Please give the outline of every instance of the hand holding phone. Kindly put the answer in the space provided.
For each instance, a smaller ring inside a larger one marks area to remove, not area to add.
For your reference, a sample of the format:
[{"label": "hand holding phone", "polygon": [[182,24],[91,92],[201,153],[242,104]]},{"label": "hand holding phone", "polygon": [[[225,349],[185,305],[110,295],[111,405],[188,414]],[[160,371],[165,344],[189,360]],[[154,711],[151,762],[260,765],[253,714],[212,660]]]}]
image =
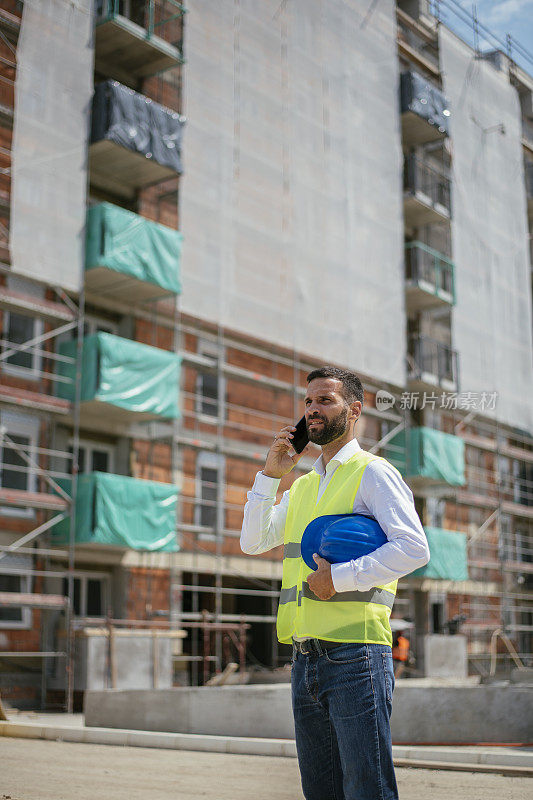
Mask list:
[{"label": "hand holding phone", "polygon": [[[294,426],[290,425],[285,427],[276,435],[268,453],[267,458],[263,472],[266,476],[278,479],[289,473],[298,461],[299,461],[308,442],[307,431],[304,417]],[[289,454],[291,447],[295,452],[294,456]]]}]

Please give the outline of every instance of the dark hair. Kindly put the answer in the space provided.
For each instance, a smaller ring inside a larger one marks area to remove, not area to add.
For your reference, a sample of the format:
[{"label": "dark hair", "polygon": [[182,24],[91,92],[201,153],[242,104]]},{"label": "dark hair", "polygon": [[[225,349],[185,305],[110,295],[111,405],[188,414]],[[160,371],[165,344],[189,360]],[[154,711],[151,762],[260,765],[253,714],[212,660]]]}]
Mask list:
[{"label": "dark hair", "polygon": [[307,375],[307,383],[318,378],[333,378],[342,382],[342,393],[345,400],[348,404],[358,401],[364,404],[364,390],[361,382],[358,376],[353,372],[330,366],[325,366],[314,370]]}]

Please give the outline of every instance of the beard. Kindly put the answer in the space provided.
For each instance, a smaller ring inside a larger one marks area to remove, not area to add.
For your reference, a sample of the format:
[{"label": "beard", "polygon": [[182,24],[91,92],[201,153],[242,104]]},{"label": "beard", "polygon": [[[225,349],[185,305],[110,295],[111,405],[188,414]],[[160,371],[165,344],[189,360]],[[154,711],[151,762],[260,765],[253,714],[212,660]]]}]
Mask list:
[{"label": "beard", "polygon": [[[348,422],[348,408],[346,408],[335,417],[328,421],[322,417],[315,417],[307,421],[307,429],[309,441],[320,446],[325,445],[338,438],[345,433]],[[309,429],[309,423],[309,422],[319,419],[323,424],[321,430]]]}]

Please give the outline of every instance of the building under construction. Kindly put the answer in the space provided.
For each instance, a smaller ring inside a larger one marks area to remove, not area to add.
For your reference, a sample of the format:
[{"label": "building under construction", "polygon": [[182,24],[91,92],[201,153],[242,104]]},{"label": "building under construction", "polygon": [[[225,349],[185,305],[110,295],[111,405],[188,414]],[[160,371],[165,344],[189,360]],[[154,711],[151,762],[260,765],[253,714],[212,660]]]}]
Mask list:
[{"label": "building under construction", "polygon": [[[432,553],[429,565],[401,581],[393,615],[411,623],[417,675],[431,673],[431,635],[465,634],[469,672],[486,676],[492,655],[502,673],[512,660],[530,664],[533,650],[533,347],[532,343],[533,101],[532,57],[510,37],[502,43],[452,0],[381,0],[192,0],[187,6],[174,0],[51,0],[47,4],[3,0],[0,17],[0,694],[18,706],[69,704],[90,687],[199,684],[235,661],[264,674],[287,663],[290,649],[276,642],[275,621],[281,578],[281,548],[251,559],[238,547],[243,504],[277,430],[301,417],[306,373],[325,362],[356,370],[364,383],[367,399],[357,435],[363,448],[387,457],[399,467],[413,491]],[[314,462],[309,456],[281,483],[281,492]],[[471,36],[453,33],[457,20]]]}]

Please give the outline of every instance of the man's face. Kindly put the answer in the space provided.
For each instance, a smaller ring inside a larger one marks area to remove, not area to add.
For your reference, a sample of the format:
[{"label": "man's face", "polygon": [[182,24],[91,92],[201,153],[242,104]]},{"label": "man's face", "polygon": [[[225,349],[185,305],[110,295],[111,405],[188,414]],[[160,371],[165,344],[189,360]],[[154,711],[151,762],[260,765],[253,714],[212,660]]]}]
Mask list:
[{"label": "man's face", "polygon": [[342,395],[342,382],[335,378],[316,378],[308,384],[305,402],[305,409],[306,423],[309,440],[318,445],[323,445],[327,444],[343,435],[348,427],[351,409]]}]

